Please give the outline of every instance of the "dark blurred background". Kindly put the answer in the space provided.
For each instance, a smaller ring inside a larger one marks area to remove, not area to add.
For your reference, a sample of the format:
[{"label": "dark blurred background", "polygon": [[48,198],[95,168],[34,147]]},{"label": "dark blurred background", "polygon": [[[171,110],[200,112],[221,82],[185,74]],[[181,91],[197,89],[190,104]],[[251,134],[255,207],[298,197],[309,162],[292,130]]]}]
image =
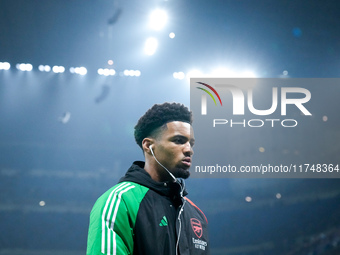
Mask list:
[{"label": "dark blurred background", "polygon": [[[144,156],[133,140],[133,128],[139,117],[155,103],[174,101],[190,105],[188,77],[194,74],[219,74],[225,69],[235,77],[277,77],[338,78],[340,73],[340,1],[290,0],[272,0],[207,1],[195,0],[128,0],[124,1],[114,0],[0,0],[0,70],[0,97],[0,255],[14,254],[37,255],[85,254],[90,209],[98,197],[117,182],[134,160],[142,160]],[[212,255],[226,254],[247,255],[287,254],[292,255],[340,254],[340,179],[189,179],[187,183],[190,198],[206,213],[210,226]],[[332,152],[339,151],[340,130],[338,113],[334,110],[323,119],[334,134],[334,141],[329,146]],[[164,10],[168,18],[163,28],[155,30],[150,27],[150,14],[156,9]],[[253,156],[255,152],[238,146],[240,155]],[[269,157],[281,144],[273,145],[263,153]],[[226,150],[234,150],[237,141],[230,141]],[[54,66],[62,66],[59,74]],[[335,153],[334,160],[340,160]]]}]

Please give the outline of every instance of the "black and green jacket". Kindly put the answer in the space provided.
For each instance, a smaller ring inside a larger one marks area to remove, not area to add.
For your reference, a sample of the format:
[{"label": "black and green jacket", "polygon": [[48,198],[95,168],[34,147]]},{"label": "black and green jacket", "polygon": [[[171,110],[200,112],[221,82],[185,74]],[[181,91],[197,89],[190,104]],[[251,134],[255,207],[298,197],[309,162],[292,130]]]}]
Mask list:
[{"label": "black and green jacket", "polygon": [[105,193],[97,200],[91,212],[88,239],[87,254],[112,254],[123,255],[127,254],[142,255],[166,255],[209,254],[208,230],[207,228],[208,222],[201,210],[188,199],[185,197],[186,193],[184,190],[184,198],[180,195],[181,187],[178,183],[172,182],[157,182],[151,179],[150,175],[143,169],[145,162],[134,162],[120,182]]}]

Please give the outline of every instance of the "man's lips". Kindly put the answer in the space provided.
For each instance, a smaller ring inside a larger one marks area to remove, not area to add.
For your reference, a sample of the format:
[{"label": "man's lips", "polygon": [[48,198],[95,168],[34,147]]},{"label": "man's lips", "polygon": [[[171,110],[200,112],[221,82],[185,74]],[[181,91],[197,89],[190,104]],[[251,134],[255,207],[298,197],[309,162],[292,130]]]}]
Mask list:
[{"label": "man's lips", "polygon": [[190,167],[191,165],[191,158],[189,157],[185,157],[182,161],[182,163]]}]

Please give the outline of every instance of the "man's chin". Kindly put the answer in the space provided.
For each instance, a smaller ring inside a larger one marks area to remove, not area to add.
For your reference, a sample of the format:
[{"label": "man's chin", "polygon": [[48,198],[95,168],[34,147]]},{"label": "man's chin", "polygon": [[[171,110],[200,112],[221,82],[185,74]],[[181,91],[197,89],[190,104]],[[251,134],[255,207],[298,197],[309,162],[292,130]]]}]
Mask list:
[{"label": "man's chin", "polygon": [[190,174],[189,168],[185,169],[177,169],[175,177],[177,178],[181,178],[185,179],[189,178]]}]

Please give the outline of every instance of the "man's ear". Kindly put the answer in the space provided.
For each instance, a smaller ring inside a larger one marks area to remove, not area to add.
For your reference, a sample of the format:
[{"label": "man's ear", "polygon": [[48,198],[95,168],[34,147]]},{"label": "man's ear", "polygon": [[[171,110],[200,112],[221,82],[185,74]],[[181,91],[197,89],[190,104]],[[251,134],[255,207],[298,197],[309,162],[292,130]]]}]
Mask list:
[{"label": "man's ear", "polygon": [[144,152],[149,154],[153,154],[151,152],[150,146],[152,146],[154,142],[154,139],[150,138],[144,138],[142,142],[142,147]]}]

